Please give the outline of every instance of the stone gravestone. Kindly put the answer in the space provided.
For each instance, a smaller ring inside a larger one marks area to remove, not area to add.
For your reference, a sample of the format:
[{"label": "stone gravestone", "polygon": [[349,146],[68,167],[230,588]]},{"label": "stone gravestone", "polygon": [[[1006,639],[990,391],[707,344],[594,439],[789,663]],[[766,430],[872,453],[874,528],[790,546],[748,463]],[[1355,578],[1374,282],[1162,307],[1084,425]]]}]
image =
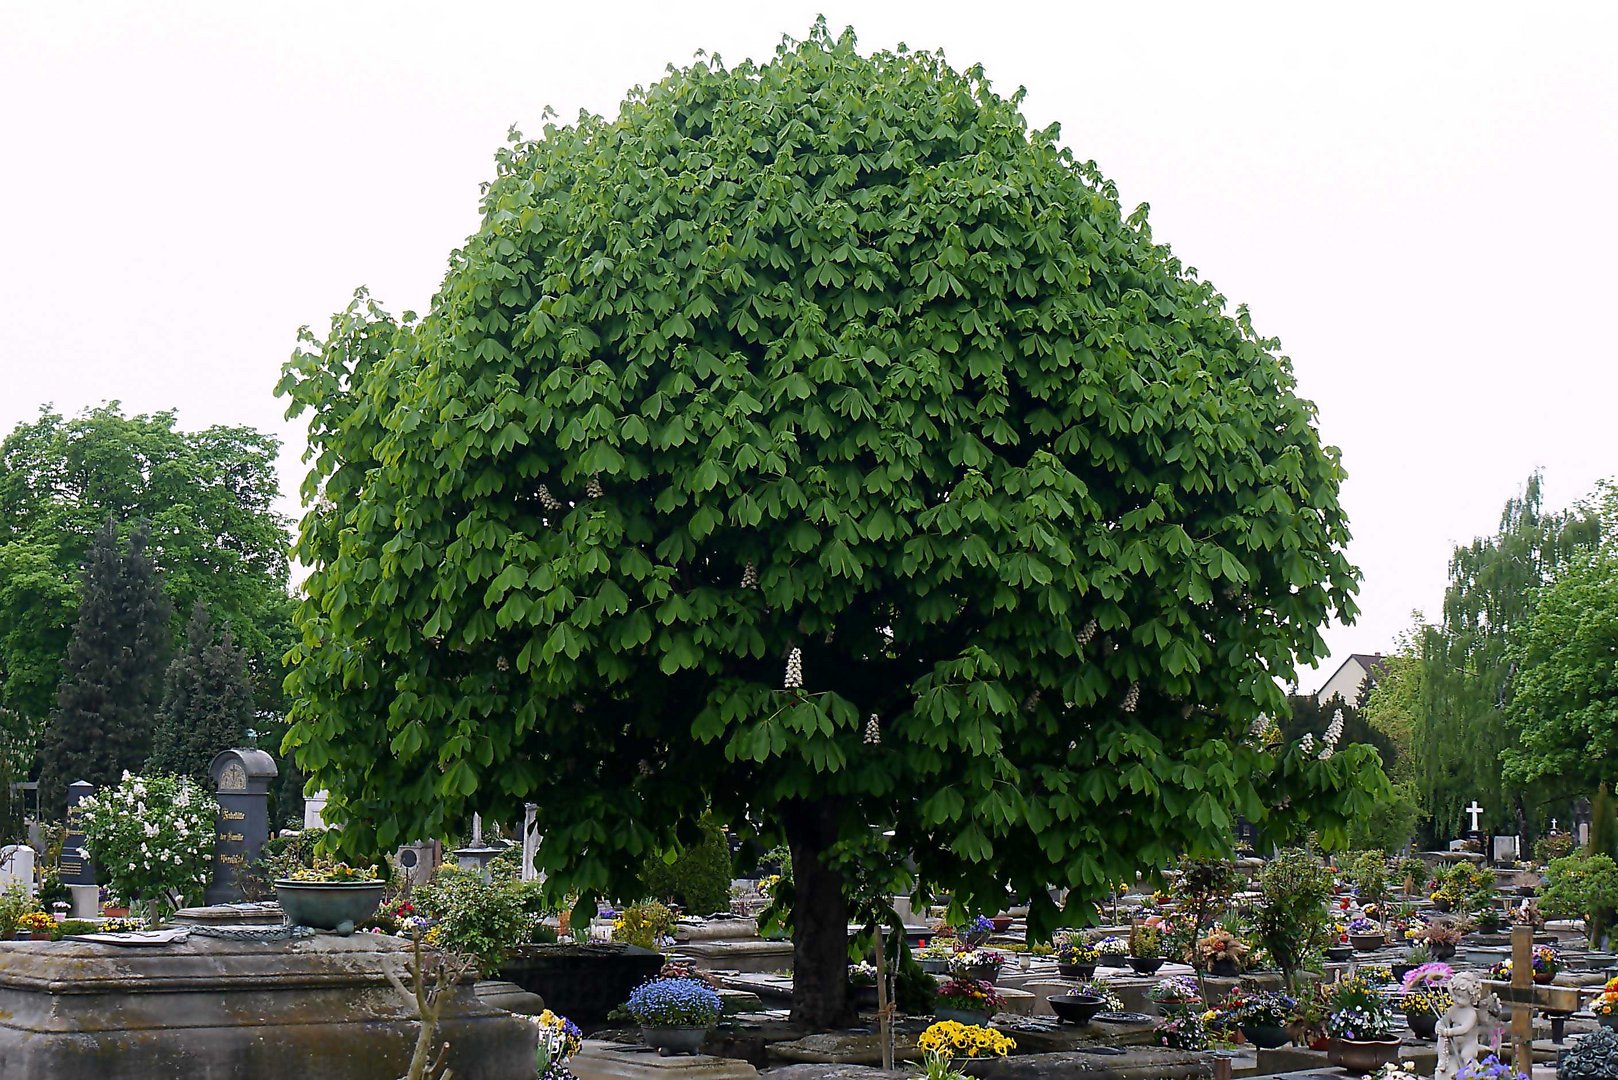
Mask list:
[{"label": "stone gravestone", "polygon": [[84,847],[85,840],[80,821],[79,805],[83,799],[94,793],[96,787],[87,781],[79,780],[69,785],[66,808],[66,833],[59,861],[60,878],[64,885],[92,886],[97,884],[93,866]]},{"label": "stone gravestone", "polygon": [[224,750],[213,759],[209,772],[215,783],[218,803],[213,879],[205,894],[206,904],[236,903],[245,900],[237,877],[242,869],[257,858],[268,836],[268,794],[270,782],[277,776],[277,767],[268,753],[255,749]]},{"label": "stone gravestone", "polygon": [[1498,864],[1513,864],[1519,859],[1519,838],[1515,835],[1498,835],[1493,837],[1493,861]]},{"label": "stone gravestone", "polygon": [[26,845],[10,845],[0,848],[0,893],[16,885],[21,885],[31,896],[34,892],[34,880],[35,854],[33,849]]}]

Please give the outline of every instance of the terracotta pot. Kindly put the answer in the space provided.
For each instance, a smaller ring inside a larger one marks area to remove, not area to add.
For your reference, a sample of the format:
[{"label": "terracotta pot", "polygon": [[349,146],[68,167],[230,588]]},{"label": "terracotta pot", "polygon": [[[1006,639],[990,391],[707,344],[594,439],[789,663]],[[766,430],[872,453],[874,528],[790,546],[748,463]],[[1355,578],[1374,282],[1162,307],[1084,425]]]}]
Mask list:
[{"label": "terracotta pot", "polygon": [[1532,981],[1537,985],[1548,985],[1552,983],[1555,977],[1555,973],[1534,972],[1532,976]]},{"label": "terracotta pot", "polygon": [[130,915],[130,910],[127,906],[117,907],[109,906],[103,908],[103,915],[108,918],[126,918]]},{"label": "terracotta pot", "polygon": [[1384,1064],[1397,1060],[1401,1044],[1399,1039],[1377,1040],[1354,1040],[1332,1039],[1327,1049],[1328,1059],[1331,1063],[1352,1073],[1372,1073]]}]

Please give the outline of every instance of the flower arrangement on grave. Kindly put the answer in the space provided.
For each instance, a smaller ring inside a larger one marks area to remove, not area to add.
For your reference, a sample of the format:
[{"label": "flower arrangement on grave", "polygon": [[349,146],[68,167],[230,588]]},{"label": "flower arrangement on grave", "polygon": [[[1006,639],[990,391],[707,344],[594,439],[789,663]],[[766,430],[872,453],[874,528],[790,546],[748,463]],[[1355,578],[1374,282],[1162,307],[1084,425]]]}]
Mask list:
[{"label": "flower arrangement on grave", "polygon": [[1249,946],[1237,935],[1223,928],[1214,928],[1209,934],[1198,941],[1195,948],[1195,956],[1202,966],[1211,967],[1222,962],[1232,963],[1239,969],[1249,953]]},{"label": "flower arrangement on grave", "polygon": [[162,775],[133,776],[125,770],[119,785],[87,797],[79,805],[86,849],[108,877],[112,890],[137,902],[155,923],[162,913],[199,897],[209,878],[216,835],[216,803],[188,778]]},{"label": "flower arrangement on grave", "polygon": [[143,920],[128,918],[111,918],[103,921],[97,928],[98,932],[109,933],[134,933],[142,931],[147,927]]},{"label": "flower arrangement on grave", "polygon": [[1053,955],[1059,964],[1068,965],[1088,966],[1096,964],[1101,956],[1099,950],[1076,938],[1069,938],[1056,945]]},{"label": "flower arrangement on grave", "polygon": [[582,1031],[569,1019],[546,1009],[538,1016],[529,1018],[539,1029],[540,1036],[537,1049],[537,1080],[577,1080],[565,1063],[582,1048]]},{"label": "flower arrangement on grave", "polygon": [[1590,1005],[1590,1011],[1598,1017],[1604,1017],[1618,1015],[1618,976],[1606,982],[1601,995]]},{"label": "flower arrangement on grave", "polygon": [[758,894],[764,897],[773,897],[774,891],[782,880],[782,876],[778,874],[770,874],[760,879],[757,886]]},{"label": "flower arrangement on grave", "polygon": [[957,939],[949,937],[936,937],[920,949],[916,951],[915,955],[918,959],[941,960],[947,960],[959,951]]},{"label": "flower arrangement on grave", "polygon": [[1406,1016],[1435,1017],[1442,1016],[1454,1003],[1453,998],[1447,989],[1442,986],[1435,986],[1430,988],[1418,989],[1405,993],[1401,1001],[1401,1007]]},{"label": "flower arrangement on grave", "polygon": [[938,1021],[929,1026],[918,1039],[918,1048],[925,1052],[938,1054],[951,1058],[1004,1057],[1017,1046],[1015,1040],[991,1028],[980,1025],[969,1025],[954,1021]]},{"label": "flower arrangement on grave", "polygon": [[[1546,983],[1551,982],[1561,969],[1561,955],[1550,945],[1538,945],[1533,948],[1532,959],[1532,977],[1535,982]],[[1498,962],[1491,967],[1489,973],[1490,979],[1510,982],[1514,969],[1513,961],[1509,958]]]},{"label": "flower arrangement on grave", "polygon": [[1375,1073],[1365,1075],[1361,1080],[1429,1080],[1426,1076],[1415,1071],[1415,1065],[1411,1062],[1389,1062],[1380,1067]]},{"label": "flower arrangement on grave", "polygon": [[1005,964],[1004,954],[993,950],[981,949],[971,949],[953,954],[948,961],[948,973],[956,978],[967,977],[981,980],[986,976],[991,980]]},{"label": "flower arrangement on grave", "polygon": [[1017,1045],[1012,1039],[984,1026],[963,1024],[955,1021],[939,1021],[928,1028],[918,1039],[918,1046],[924,1053],[922,1064],[924,1074],[916,1080],[968,1080],[965,1074],[954,1068],[956,1058],[974,1058],[992,1056],[1003,1057]]},{"label": "flower arrangement on grave", "polygon": [[1528,1080],[1528,1078],[1492,1053],[1483,1055],[1478,1061],[1465,1063],[1456,1075],[1456,1080]]},{"label": "flower arrangement on grave", "polygon": [[1113,935],[1108,935],[1102,937],[1095,942],[1095,948],[1100,956],[1113,957],[1125,957],[1129,951],[1129,944],[1124,938]]},{"label": "flower arrangement on grave", "polygon": [[984,916],[979,915],[974,917],[968,925],[958,930],[957,936],[967,950],[977,949],[989,941],[994,932],[994,924],[992,920]]},{"label": "flower arrangement on grave", "polygon": [[1372,985],[1381,986],[1396,982],[1391,966],[1380,964],[1359,964],[1355,973]]},{"label": "flower arrangement on grave", "polygon": [[1163,957],[1163,932],[1156,927],[1148,925],[1138,925],[1133,927],[1127,943],[1127,956],[1138,959],[1159,959]]},{"label": "flower arrangement on grave", "polygon": [[639,1025],[650,1028],[673,1027],[706,1027],[716,1023],[722,1012],[722,1002],[717,992],[705,983],[693,979],[675,978],[654,978],[634,988],[625,1007]]},{"label": "flower arrangement on grave", "polygon": [[1189,976],[1178,975],[1167,977],[1158,981],[1148,992],[1148,999],[1166,1009],[1183,1009],[1202,1004],[1202,997],[1197,982]]},{"label": "flower arrangement on grave", "polygon": [[991,1014],[1004,1006],[1005,1000],[990,983],[972,979],[952,978],[938,988],[936,996],[950,1007]]},{"label": "flower arrangement on grave", "polygon": [[54,932],[58,924],[52,916],[44,911],[36,910],[24,913],[17,919],[16,928],[19,932],[25,932],[36,935],[43,934],[48,935]]},{"label": "flower arrangement on grave", "polygon": [[1277,991],[1256,991],[1237,987],[1232,989],[1221,1003],[1218,1010],[1224,1023],[1231,1027],[1249,1026],[1284,1027],[1293,1020],[1297,1012],[1297,1001],[1290,995]]},{"label": "flower arrangement on grave", "polygon": [[848,965],[848,982],[851,987],[875,987],[877,983],[877,970],[873,963],[862,961],[857,963]]},{"label": "flower arrangement on grave", "polygon": [[629,905],[613,919],[613,939],[650,950],[656,951],[672,934],[676,921],[674,913],[658,900]]},{"label": "flower arrangement on grave", "polygon": [[1327,1015],[1325,1025],[1328,1034],[1335,1038],[1351,1041],[1378,1041],[1392,1038],[1399,1026],[1387,1002],[1378,990],[1357,976],[1348,976],[1326,987]]},{"label": "flower arrangement on grave", "polygon": [[672,959],[664,963],[658,974],[658,978],[674,978],[695,980],[710,986],[716,986],[709,972],[694,967],[689,961]]},{"label": "flower arrangement on grave", "polygon": [[372,883],[382,880],[377,866],[361,867],[350,866],[347,862],[316,859],[313,866],[294,869],[286,880],[311,883],[348,884]]},{"label": "flower arrangement on grave", "polygon": [[1346,926],[1346,931],[1350,936],[1361,935],[1373,935],[1381,932],[1379,925],[1370,919],[1363,917],[1357,917],[1349,922]]},{"label": "flower arrangement on grave", "polygon": [[1175,1015],[1156,1028],[1154,1032],[1155,1041],[1160,1045],[1167,1048],[1196,1051],[1209,1049],[1210,1034],[1206,1023],[1201,1014],[1194,1012],[1186,1012]]}]

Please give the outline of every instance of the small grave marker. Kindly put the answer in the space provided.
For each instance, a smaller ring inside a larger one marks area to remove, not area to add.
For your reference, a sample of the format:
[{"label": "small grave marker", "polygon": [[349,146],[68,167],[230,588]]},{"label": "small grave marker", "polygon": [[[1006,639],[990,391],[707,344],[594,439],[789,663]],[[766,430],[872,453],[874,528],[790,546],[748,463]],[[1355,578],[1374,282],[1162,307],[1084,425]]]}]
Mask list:
[{"label": "small grave marker", "polygon": [[89,886],[97,884],[93,866],[86,850],[79,806],[83,799],[94,793],[96,787],[87,781],[79,780],[69,785],[67,790],[66,817],[66,833],[59,861],[60,880],[66,885],[80,885]]},{"label": "small grave marker", "polygon": [[242,869],[257,858],[268,836],[267,804],[269,785],[279,771],[270,755],[258,749],[231,749],[219,753],[210,765],[210,775],[215,781],[218,804],[213,879],[205,894],[206,904],[236,903],[245,899],[238,880]]}]

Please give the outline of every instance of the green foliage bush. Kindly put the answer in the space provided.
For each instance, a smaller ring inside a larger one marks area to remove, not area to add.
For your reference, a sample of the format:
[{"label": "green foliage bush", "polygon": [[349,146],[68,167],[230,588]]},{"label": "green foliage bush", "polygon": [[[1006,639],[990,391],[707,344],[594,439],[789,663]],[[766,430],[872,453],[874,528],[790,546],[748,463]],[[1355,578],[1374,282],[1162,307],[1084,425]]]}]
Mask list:
[{"label": "green foliage bush", "polygon": [[1618,909],[1618,865],[1609,855],[1581,852],[1552,861],[1546,869],[1546,884],[1539,895],[1542,912],[1551,917],[1577,917],[1586,920],[1588,936],[1592,943],[1603,941],[1614,925],[1614,916]]},{"label": "green foliage bush", "polygon": [[488,977],[494,977],[505,957],[516,946],[531,939],[535,920],[526,908],[523,890],[509,882],[484,882],[479,874],[457,869],[447,864],[439,868],[430,882],[414,890],[413,901],[424,914],[438,921],[440,940],[444,946],[476,957],[481,971]]},{"label": "green foliage bush", "polygon": [[1288,850],[1269,862],[1258,875],[1256,882],[1260,896],[1253,912],[1253,932],[1264,950],[1283,972],[1290,991],[1296,995],[1298,974],[1310,958],[1331,942],[1327,904],[1333,889],[1332,875],[1318,859],[1304,850]]},{"label": "green foliage bush", "polygon": [[700,842],[679,851],[672,863],[655,854],[648,858],[644,872],[644,883],[648,895],[681,906],[689,915],[708,915],[729,910],[732,867],[729,845],[723,827],[706,817],[701,825],[702,833]]}]

